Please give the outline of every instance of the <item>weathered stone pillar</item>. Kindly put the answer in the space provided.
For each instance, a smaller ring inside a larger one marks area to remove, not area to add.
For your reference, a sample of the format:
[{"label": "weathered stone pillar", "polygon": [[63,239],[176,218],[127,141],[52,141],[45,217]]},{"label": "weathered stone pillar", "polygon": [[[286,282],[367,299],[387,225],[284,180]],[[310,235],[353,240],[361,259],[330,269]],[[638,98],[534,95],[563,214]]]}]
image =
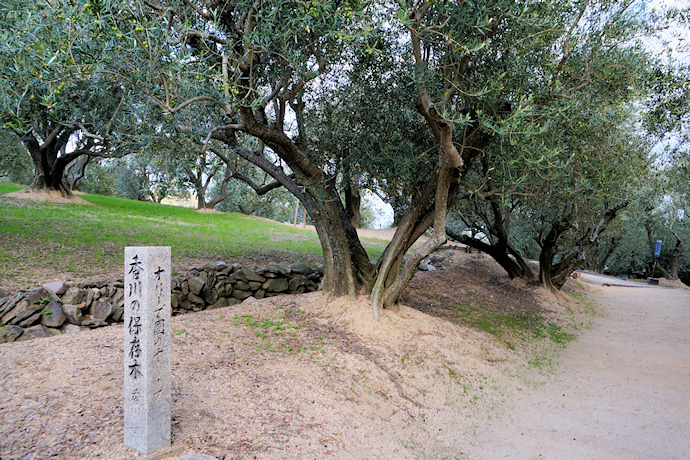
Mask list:
[{"label": "weathered stone pillar", "polygon": [[170,294],[171,290],[170,281],[171,254],[170,247],[126,247],[125,251],[124,372],[124,408],[125,444],[144,454],[169,446],[171,442],[171,392],[170,369],[170,323],[171,315]]}]

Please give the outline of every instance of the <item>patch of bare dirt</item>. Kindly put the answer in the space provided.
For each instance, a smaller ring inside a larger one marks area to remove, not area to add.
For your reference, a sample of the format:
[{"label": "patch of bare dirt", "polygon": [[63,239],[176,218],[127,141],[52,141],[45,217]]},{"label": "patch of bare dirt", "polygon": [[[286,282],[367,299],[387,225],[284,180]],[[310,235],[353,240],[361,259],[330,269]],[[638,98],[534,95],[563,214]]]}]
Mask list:
[{"label": "patch of bare dirt", "polygon": [[213,209],[212,209],[203,208],[195,210],[199,213],[206,214],[220,214],[223,212]]},{"label": "patch of bare dirt", "polygon": [[62,204],[74,203],[77,204],[91,205],[91,204],[79,196],[65,197],[59,192],[55,191],[38,191],[34,192],[27,189],[26,190],[2,194],[2,196],[35,201],[45,201]]},{"label": "patch of bare dirt", "polygon": [[660,278],[659,281],[659,285],[665,287],[669,287],[686,289],[690,289],[690,286],[686,285],[686,284],[679,280],[671,280],[664,278]]},{"label": "patch of bare dirt", "polygon": [[[527,300],[532,304],[534,299],[530,297],[531,289],[515,286],[517,282],[512,282],[492,259],[481,254],[467,254],[461,251],[447,250],[440,270],[421,272],[416,274],[402,300],[409,305],[413,305],[423,311],[428,312],[444,309],[450,305],[456,303],[468,292],[481,293],[483,297],[494,299],[499,303],[508,303]],[[463,276],[458,276],[458,271],[462,272]]]}]

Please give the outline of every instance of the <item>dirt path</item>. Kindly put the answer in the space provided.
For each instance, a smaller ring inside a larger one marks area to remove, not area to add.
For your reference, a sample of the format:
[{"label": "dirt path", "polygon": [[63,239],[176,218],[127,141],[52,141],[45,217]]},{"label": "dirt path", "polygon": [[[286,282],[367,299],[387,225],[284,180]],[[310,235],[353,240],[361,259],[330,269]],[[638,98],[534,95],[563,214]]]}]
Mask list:
[{"label": "dirt path", "polygon": [[595,292],[594,298],[601,307],[603,316],[595,319],[594,327],[583,332],[577,342],[570,345],[555,365],[554,375],[544,384],[536,388],[527,388],[517,396],[513,406],[497,416],[496,420],[477,436],[478,458],[541,459],[585,458],[594,459],[690,459],[690,291],[681,289],[648,289],[616,287],[601,287]]}]

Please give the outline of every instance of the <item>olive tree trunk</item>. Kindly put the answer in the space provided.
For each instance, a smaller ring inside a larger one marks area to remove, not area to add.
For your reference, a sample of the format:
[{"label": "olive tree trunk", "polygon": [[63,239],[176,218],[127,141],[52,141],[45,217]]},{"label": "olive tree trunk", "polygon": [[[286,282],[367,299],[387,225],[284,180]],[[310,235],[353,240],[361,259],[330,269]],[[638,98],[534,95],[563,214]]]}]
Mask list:
[{"label": "olive tree trunk", "polygon": [[551,290],[560,290],[567,280],[569,276],[587,260],[587,252],[597,243],[600,236],[615,218],[618,212],[628,206],[628,202],[624,202],[607,209],[594,227],[590,228],[582,237],[578,239],[570,250],[564,253],[558,263],[554,263],[554,258],[559,251],[558,242],[559,238],[573,226],[566,220],[560,220],[552,224],[550,231],[544,238],[539,238],[538,243],[541,247],[540,258],[540,273],[539,278],[544,288]]}]

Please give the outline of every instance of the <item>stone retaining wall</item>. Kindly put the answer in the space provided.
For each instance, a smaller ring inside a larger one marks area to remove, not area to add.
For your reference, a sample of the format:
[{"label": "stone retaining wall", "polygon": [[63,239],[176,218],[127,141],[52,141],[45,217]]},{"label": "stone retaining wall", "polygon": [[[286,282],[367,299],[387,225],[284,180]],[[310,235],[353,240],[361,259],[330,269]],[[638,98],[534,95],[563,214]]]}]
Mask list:
[{"label": "stone retaining wall", "polygon": [[[10,295],[10,291],[0,288],[0,343],[27,340],[67,333],[77,332],[84,328],[95,328],[123,321],[124,303],[124,288],[123,279],[85,281],[80,283],[62,282],[47,283],[40,287]],[[322,269],[310,267],[304,264],[270,264],[255,271],[235,264],[229,265],[224,262],[216,262],[207,266],[191,269],[187,276],[172,276],[171,304],[174,315],[235,305],[250,297],[258,299],[278,295],[318,291],[323,275]]]}]

